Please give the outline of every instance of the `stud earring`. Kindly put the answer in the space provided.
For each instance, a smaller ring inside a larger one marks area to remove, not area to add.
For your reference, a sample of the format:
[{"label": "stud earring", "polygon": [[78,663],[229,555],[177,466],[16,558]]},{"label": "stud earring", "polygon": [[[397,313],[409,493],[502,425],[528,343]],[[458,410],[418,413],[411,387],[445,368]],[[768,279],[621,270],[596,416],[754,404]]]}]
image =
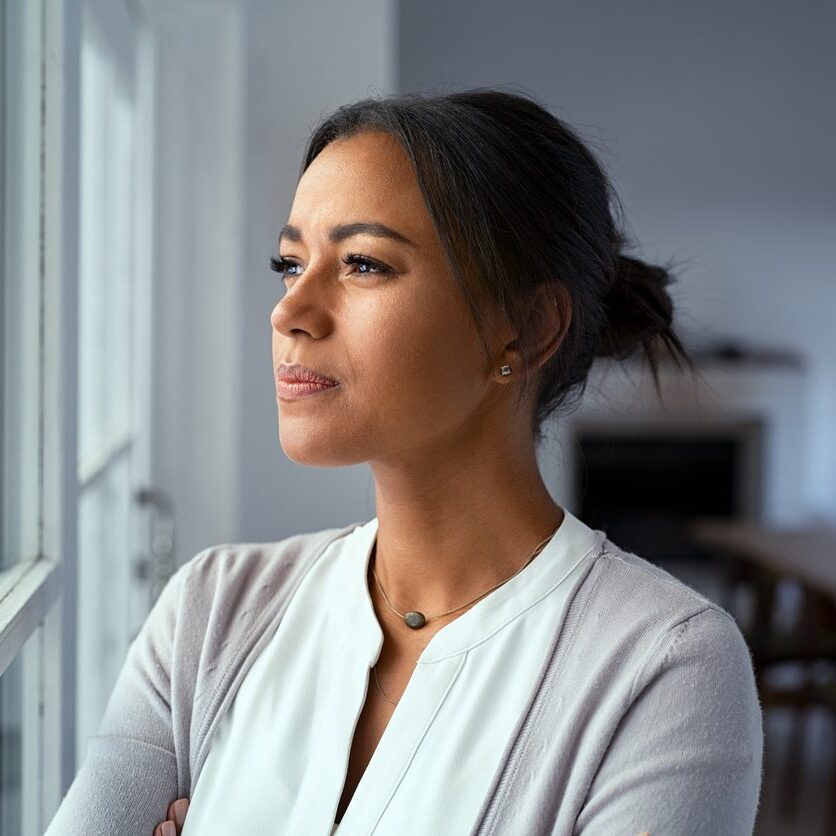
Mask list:
[{"label": "stud earring", "polygon": [[511,369],[510,365],[503,365],[500,367],[500,371],[503,376],[512,374],[511,373]]}]

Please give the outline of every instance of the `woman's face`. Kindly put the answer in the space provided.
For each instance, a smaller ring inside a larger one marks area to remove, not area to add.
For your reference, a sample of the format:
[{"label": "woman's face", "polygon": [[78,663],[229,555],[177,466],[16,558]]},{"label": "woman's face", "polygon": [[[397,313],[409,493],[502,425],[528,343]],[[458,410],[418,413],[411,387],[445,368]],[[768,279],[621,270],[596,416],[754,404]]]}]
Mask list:
[{"label": "woman's face", "polygon": [[[363,462],[415,460],[422,463],[480,435],[493,436],[510,389],[499,377],[504,332],[497,332],[495,363],[486,358],[468,307],[448,268],[408,158],[396,139],[376,130],[330,143],[314,160],[299,181],[285,233],[279,238],[279,259],[285,259],[284,274],[277,274],[284,290],[271,315],[273,365],[300,363],[340,382],[339,386],[300,400],[278,400],[280,443],[290,460],[314,466],[337,466]],[[331,234],[336,227],[362,223],[380,224],[396,232],[403,240],[363,231],[343,237]],[[359,254],[369,258],[369,264],[345,263],[344,259]]]}]

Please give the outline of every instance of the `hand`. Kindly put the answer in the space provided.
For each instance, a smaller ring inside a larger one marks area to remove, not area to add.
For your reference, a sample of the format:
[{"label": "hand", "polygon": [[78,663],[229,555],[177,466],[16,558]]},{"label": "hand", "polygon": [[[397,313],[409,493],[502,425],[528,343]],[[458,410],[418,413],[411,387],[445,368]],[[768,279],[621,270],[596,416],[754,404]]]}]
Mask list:
[{"label": "hand", "polygon": [[178,836],[181,832],[185,819],[189,804],[189,799],[186,797],[174,800],[169,807],[167,813],[167,819],[157,825],[153,832],[153,836]]}]

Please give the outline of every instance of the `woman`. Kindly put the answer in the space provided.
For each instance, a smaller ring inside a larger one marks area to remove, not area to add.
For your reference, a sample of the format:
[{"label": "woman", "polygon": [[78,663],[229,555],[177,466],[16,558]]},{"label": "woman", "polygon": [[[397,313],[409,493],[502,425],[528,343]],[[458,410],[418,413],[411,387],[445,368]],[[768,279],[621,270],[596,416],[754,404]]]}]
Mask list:
[{"label": "woman", "polygon": [[535,453],[547,418],[564,412],[581,396],[592,360],[643,351],[655,375],[661,349],[694,367],[673,329],[668,272],[623,253],[626,239],[613,215],[617,200],[600,166],[571,129],[530,98],[484,88],[440,96],[409,95],[356,102],[325,118],[310,140],[289,218],[272,263],[284,290],[271,315],[281,447],[296,463],[329,467],[370,462],[377,514],[370,522],[290,537],[277,543],[222,545],[202,551],[174,574],[132,646],[97,737],[49,832],[142,832],[162,834],[551,834],[745,834],[753,831],[761,780],[762,719],[748,650],[732,616],[659,568],[620,547],[554,502],[541,478]]}]

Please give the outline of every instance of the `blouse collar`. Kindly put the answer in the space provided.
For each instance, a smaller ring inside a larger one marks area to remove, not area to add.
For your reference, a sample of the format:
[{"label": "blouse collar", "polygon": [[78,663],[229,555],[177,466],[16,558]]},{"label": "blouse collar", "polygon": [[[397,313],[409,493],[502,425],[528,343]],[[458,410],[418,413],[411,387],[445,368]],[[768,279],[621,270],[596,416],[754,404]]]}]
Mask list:
[{"label": "blouse collar", "polygon": [[[564,508],[564,519],[554,535],[536,558],[515,576],[487,595],[456,619],[434,634],[416,662],[420,664],[433,663],[467,651],[492,636],[506,625],[542,600],[563,583],[570,583],[569,577],[578,564],[595,554],[606,533],[592,529]],[[348,645],[364,661],[371,665],[377,660],[383,641],[383,633],[376,616],[367,583],[369,563],[378,528],[377,516],[350,531],[337,561],[339,577],[333,589],[337,590],[338,628],[344,630]]]}]

